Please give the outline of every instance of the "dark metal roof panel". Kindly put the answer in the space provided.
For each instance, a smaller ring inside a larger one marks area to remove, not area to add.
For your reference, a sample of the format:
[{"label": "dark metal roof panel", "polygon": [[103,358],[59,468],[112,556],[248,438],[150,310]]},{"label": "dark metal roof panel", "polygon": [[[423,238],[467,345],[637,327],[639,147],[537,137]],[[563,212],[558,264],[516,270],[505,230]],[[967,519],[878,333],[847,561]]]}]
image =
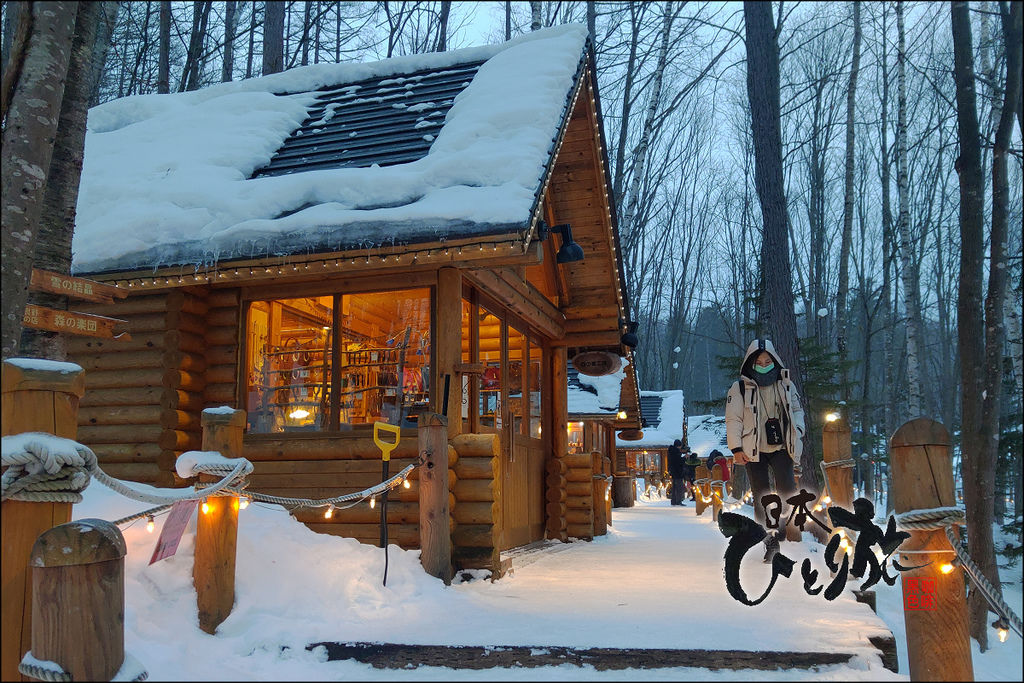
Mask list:
[{"label": "dark metal roof panel", "polygon": [[657,428],[661,422],[661,409],[663,397],[659,395],[641,395],[640,400],[640,410],[642,417],[643,427]]},{"label": "dark metal roof panel", "polygon": [[394,165],[414,161],[426,155],[457,95],[467,87],[483,62],[479,61],[438,70],[428,70],[397,77],[376,78],[348,84],[324,87],[317,91],[317,101],[308,109],[306,119],[285,141],[268,164],[255,172],[253,178],[314,170]]}]

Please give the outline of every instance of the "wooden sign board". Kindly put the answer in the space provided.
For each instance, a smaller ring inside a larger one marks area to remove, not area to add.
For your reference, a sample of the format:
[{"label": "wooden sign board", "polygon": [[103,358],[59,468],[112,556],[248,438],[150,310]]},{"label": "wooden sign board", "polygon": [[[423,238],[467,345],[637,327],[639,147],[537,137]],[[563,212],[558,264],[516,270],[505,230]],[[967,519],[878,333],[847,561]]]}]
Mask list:
[{"label": "wooden sign board", "polygon": [[127,298],[127,292],[119,288],[90,280],[33,268],[29,288],[30,290],[62,295],[77,299],[101,303],[113,303],[115,298]]},{"label": "wooden sign board", "polygon": [[618,432],[617,437],[622,440],[627,441],[636,441],[642,439],[644,435],[641,430],[633,429],[628,429]]},{"label": "wooden sign board", "polygon": [[23,325],[29,328],[96,337],[126,340],[131,340],[130,334],[126,331],[127,321],[96,315],[56,310],[27,303],[23,319]]},{"label": "wooden sign board", "polygon": [[609,352],[597,351],[590,351],[577,354],[572,359],[572,363],[579,373],[588,376],[601,376],[611,374],[619,370],[621,366],[621,361],[618,355]]}]

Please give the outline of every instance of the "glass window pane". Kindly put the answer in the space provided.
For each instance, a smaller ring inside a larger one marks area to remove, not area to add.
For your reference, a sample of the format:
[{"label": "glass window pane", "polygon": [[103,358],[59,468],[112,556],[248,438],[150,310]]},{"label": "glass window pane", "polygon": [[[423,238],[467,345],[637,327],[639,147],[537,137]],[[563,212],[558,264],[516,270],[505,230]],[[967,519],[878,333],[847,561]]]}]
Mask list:
[{"label": "glass window pane", "polygon": [[[247,318],[246,399],[250,433],[268,433],[328,430],[330,423],[332,385],[338,391],[336,402],[343,427],[380,420],[415,427],[417,414],[429,406],[430,306],[429,288],[343,295],[340,299],[340,328],[333,329],[335,296],[329,295],[302,298],[255,301],[250,305]],[[340,352],[340,367],[331,368],[335,334]]]},{"label": "glass window pane", "polygon": [[509,411],[513,433],[527,435],[528,398],[524,396],[523,388],[524,384],[524,362],[527,351],[527,342],[525,334],[510,325],[508,329],[508,362],[509,382],[508,389]]},{"label": "glass window pane", "polygon": [[250,433],[269,433],[291,431],[313,431],[325,429],[329,418],[331,346],[332,296],[252,302],[249,308],[247,338],[246,406]]},{"label": "glass window pane", "polygon": [[427,409],[430,385],[430,298],[428,289],[349,294],[341,297],[340,330],[340,419],[342,426],[383,421],[407,427],[416,426],[416,415]]},{"label": "glass window pane", "polygon": [[[474,312],[475,308],[471,302],[463,299],[462,304],[461,358],[463,364],[474,363],[473,356],[472,338],[477,333],[474,325],[475,319]],[[463,431],[468,433],[473,430],[470,424],[469,408],[472,399],[471,392],[471,373],[461,373],[462,389],[462,402],[461,417],[463,421]]]},{"label": "glass window pane", "polygon": [[500,428],[502,424],[501,413],[501,320],[481,307],[479,315],[479,361],[484,367],[483,373],[479,376],[479,418],[481,427]]},{"label": "glass window pane", "polygon": [[541,439],[541,424],[542,396],[541,392],[542,380],[542,348],[531,339],[529,345],[529,357],[528,390],[530,394],[529,407],[530,414],[529,435],[533,438]]}]

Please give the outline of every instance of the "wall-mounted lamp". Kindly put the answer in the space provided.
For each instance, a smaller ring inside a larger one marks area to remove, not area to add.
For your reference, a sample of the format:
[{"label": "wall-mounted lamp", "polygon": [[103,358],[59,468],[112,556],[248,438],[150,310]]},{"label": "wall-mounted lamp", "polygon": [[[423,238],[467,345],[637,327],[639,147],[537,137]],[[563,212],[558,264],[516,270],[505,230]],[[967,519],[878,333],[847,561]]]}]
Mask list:
[{"label": "wall-mounted lamp", "polygon": [[571,231],[571,226],[568,224],[561,224],[549,227],[541,220],[538,225],[538,238],[542,241],[548,238],[550,233],[559,233],[562,237],[562,243],[556,255],[556,263],[567,263],[580,261],[584,260],[584,253],[581,247],[573,239]]},{"label": "wall-mounted lamp", "polygon": [[621,338],[621,343],[630,348],[636,348],[639,341],[636,332],[638,326],[638,322],[620,319],[620,325],[625,327],[626,331]]}]

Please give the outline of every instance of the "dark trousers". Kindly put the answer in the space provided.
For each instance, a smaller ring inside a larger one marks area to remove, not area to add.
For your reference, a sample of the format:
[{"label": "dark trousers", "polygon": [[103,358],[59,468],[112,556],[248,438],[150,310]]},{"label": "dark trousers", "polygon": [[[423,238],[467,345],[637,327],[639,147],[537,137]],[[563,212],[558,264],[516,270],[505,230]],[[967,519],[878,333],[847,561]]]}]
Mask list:
[{"label": "dark trousers", "polygon": [[769,468],[774,475],[776,487],[775,491],[782,497],[782,509],[779,523],[780,527],[785,524],[788,513],[786,499],[796,493],[793,462],[786,449],[770,453],[760,453],[759,462],[750,462],[746,463],[747,474],[750,482],[755,513],[755,518],[761,525],[765,525],[765,510],[760,498],[772,491],[769,476]]},{"label": "dark trousers", "polygon": [[678,505],[682,504],[683,493],[684,491],[684,485],[682,477],[673,475],[671,478],[671,505]]}]

